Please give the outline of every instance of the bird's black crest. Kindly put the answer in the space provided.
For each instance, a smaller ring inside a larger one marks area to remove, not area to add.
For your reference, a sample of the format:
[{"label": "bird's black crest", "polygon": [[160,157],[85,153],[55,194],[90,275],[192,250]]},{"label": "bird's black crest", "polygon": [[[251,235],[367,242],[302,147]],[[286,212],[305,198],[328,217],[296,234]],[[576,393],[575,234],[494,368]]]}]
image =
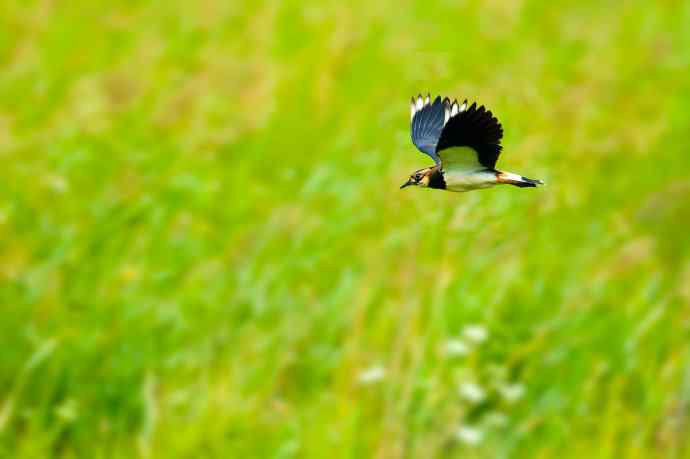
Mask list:
[{"label": "bird's black crest", "polygon": [[475,102],[470,107],[451,117],[445,125],[436,146],[436,154],[447,148],[466,146],[470,147],[478,153],[478,160],[481,165],[489,169],[493,169],[502,149],[500,143],[503,133],[502,126],[494,116],[481,105],[478,109]]}]

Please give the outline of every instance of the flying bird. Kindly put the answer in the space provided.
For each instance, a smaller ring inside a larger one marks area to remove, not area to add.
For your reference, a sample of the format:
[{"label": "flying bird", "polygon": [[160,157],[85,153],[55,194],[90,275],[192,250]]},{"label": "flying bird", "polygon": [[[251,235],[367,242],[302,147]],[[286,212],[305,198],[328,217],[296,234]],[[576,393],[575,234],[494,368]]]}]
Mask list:
[{"label": "flying bird", "polygon": [[460,192],[491,187],[498,184],[507,184],[519,187],[535,187],[544,183],[540,180],[532,179],[517,174],[495,170],[495,165],[502,149],[500,142],[503,134],[502,126],[489,110],[474,103],[469,108],[466,99],[461,105],[455,100],[452,104],[447,97],[442,100],[438,95],[432,104],[430,94],[425,98],[420,95],[411,99],[411,139],[415,146],[434,160],[436,165],[416,170],[400,188],[404,188],[411,185]]}]

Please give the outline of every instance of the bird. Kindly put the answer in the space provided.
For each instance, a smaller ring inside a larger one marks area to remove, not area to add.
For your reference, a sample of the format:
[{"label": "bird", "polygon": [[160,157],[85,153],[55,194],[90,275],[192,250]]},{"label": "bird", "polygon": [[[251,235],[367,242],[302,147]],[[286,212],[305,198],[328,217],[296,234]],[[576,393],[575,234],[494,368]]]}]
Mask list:
[{"label": "bird", "polygon": [[540,180],[533,179],[514,173],[496,170],[495,166],[502,149],[501,141],[503,134],[503,128],[494,115],[482,105],[478,107],[476,101],[469,106],[466,98],[462,104],[458,104],[457,99],[451,102],[449,98],[438,96],[431,103],[431,94],[424,97],[421,94],[411,99],[411,141],[423,153],[434,159],[435,165],[417,170],[401,185],[401,189],[411,186],[461,192],[492,187],[501,183],[521,187],[535,187],[544,183]]}]

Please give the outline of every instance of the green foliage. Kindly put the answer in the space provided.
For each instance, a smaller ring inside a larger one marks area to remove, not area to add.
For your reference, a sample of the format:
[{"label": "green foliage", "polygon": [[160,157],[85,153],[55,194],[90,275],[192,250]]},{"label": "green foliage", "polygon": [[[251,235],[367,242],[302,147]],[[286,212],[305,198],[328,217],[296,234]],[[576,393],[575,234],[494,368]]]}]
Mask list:
[{"label": "green foliage", "polygon": [[[689,457],[690,399],[690,196],[688,127],[690,123],[690,4],[686,2],[554,2],[520,1],[412,3],[382,0],[343,2],[60,2],[7,0],[1,3],[0,65],[0,458],[241,457],[449,457],[604,458]],[[499,167],[547,181],[541,189],[500,188],[465,194],[398,188],[410,172],[430,162],[409,143],[408,97],[425,91],[478,100],[497,114],[506,131]]]}]

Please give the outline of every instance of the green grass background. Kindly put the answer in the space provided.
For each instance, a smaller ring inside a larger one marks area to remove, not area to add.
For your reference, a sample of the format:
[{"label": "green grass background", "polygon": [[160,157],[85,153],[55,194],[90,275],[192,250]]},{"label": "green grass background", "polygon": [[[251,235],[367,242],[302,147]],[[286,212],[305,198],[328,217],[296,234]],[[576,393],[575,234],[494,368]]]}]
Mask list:
[{"label": "green grass background", "polygon": [[[690,3],[682,1],[324,1],[1,1],[0,8],[0,457],[311,458],[617,458],[690,458]],[[409,96],[426,91],[479,101],[497,114],[506,131],[499,167],[548,182],[540,189],[500,188],[465,194],[398,188],[410,172],[431,162],[409,143]],[[475,402],[462,397],[460,386],[478,383],[486,396]],[[474,344],[463,332],[468,326],[483,327],[489,338]],[[500,394],[505,384],[525,389],[516,401]],[[468,346],[467,355],[448,354],[448,342]]]}]

